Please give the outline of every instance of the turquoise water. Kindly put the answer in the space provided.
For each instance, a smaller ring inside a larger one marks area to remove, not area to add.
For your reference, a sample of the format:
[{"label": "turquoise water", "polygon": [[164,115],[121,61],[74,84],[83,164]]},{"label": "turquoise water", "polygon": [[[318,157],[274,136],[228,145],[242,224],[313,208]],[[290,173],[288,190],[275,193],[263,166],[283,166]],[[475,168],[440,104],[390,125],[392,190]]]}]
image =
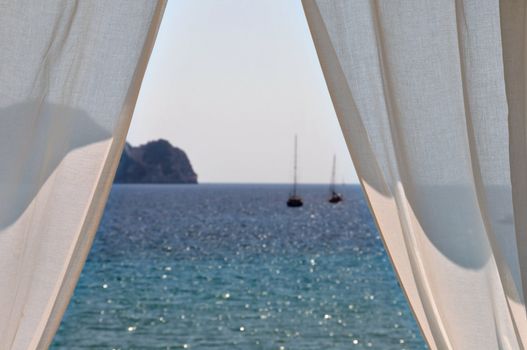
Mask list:
[{"label": "turquoise water", "polygon": [[303,186],[300,190],[306,204],[303,208],[286,208],[285,201],[290,187],[277,185],[115,185],[112,191],[99,231],[71,303],[51,349],[318,349],[425,349],[424,344],[391,268],[359,187],[347,186],[341,188],[346,200],[337,206],[325,202],[328,193],[327,186]]}]

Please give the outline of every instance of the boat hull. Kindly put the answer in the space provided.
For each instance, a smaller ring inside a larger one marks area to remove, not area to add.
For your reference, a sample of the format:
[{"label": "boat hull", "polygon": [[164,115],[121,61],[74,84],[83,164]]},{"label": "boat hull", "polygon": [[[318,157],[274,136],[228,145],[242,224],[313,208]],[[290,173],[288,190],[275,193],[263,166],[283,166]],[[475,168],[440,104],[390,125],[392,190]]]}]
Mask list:
[{"label": "boat hull", "polygon": [[335,193],[329,198],[328,202],[334,204],[335,204],[339,203],[343,201],[343,199],[342,195],[338,194],[339,193]]},{"label": "boat hull", "polygon": [[303,202],[302,199],[295,197],[297,198],[293,197],[288,199],[287,204],[288,207],[301,207],[303,206]]}]

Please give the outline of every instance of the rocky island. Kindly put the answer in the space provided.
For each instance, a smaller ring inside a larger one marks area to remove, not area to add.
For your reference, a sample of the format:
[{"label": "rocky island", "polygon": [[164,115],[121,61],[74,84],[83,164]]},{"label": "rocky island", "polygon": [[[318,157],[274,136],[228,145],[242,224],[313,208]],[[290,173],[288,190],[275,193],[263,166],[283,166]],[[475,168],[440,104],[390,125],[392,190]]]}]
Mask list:
[{"label": "rocky island", "polygon": [[152,141],[138,147],[134,147],[127,143],[124,148],[116,174],[114,183],[148,183],[181,184],[197,184],[197,175],[194,171],[190,162],[184,151],[171,145],[168,141],[161,139],[156,141]]}]

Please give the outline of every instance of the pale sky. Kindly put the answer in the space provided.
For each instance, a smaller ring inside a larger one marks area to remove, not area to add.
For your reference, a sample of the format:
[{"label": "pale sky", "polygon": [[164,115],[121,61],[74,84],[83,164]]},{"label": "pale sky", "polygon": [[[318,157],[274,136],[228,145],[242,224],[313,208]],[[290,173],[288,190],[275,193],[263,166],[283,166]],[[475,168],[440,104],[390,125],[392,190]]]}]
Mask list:
[{"label": "pale sky", "polygon": [[247,1],[243,0],[169,0],[144,80],[127,141],[135,146],[161,137],[186,151],[201,183],[289,183],[292,178],[294,134],[299,134],[299,182],[304,183],[327,183],[330,179],[333,153],[337,153],[337,182],[356,183],[357,178],[329,97],[300,1],[288,0]]}]

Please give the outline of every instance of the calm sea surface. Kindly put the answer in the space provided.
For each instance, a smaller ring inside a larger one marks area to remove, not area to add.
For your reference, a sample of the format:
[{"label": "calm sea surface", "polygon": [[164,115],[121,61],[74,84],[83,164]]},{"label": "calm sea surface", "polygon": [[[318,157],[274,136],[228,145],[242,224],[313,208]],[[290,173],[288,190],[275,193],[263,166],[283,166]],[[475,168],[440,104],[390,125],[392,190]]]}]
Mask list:
[{"label": "calm sea surface", "polygon": [[397,282],[359,187],[346,185],[339,190],[345,194],[345,202],[333,206],[326,202],[327,186],[301,186],[300,191],[305,201],[304,208],[286,208],[285,201],[290,187],[277,185],[118,185],[113,188],[97,237],[52,349],[308,349],[424,349],[425,345]]}]

